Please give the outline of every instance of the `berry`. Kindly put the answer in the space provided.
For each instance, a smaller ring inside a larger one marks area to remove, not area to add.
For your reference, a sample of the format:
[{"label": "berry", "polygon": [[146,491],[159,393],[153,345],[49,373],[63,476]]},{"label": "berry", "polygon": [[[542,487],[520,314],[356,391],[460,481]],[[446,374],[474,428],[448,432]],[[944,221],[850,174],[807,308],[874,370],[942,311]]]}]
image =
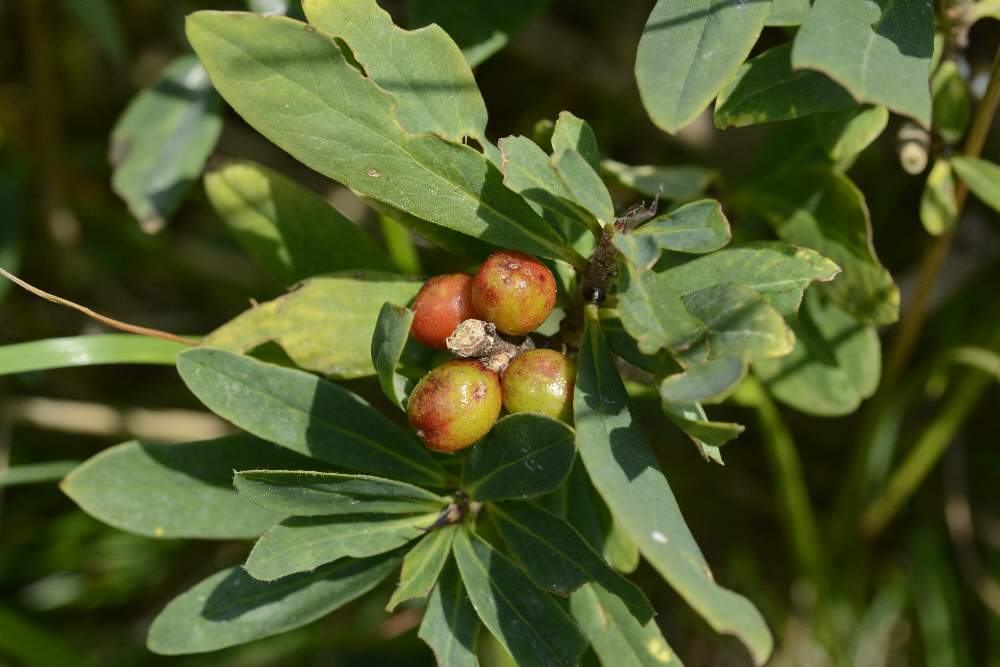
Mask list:
[{"label": "berry", "polygon": [[570,422],[572,415],[573,392],[576,372],[576,363],[555,350],[537,349],[525,352],[517,356],[504,371],[501,382],[504,405],[510,413],[533,412]]},{"label": "berry", "polygon": [[522,335],[531,332],[544,322],[554,307],[556,299],[556,283],[552,272],[543,264],[529,255],[515,251],[504,250],[495,252],[485,261],[475,278],[472,288],[472,303],[481,318],[495,324],[498,330],[509,335]]},{"label": "berry", "polygon": [[465,272],[435,276],[426,282],[416,296],[413,303],[414,318],[411,328],[412,335],[419,342],[429,347],[442,350],[447,348],[446,339],[461,321],[478,317],[472,306],[471,293],[473,277]]},{"label": "berry", "polygon": [[410,423],[427,446],[437,451],[452,452],[469,447],[488,433],[498,418],[502,405],[500,385],[498,375],[478,361],[470,360],[454,360],[435,368],[422,378],[410,395],[407,406],[407,412]]}]

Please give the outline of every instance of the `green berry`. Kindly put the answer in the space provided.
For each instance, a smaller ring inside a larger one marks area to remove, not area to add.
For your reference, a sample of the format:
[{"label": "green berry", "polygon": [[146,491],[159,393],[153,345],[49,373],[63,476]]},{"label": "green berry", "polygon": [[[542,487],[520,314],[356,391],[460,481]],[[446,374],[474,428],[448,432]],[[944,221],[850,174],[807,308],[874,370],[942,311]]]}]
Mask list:
[{"label": "green berry", "polygon": [[504,371],[501,382],[504,405],[510,413],[533,412],[570,422],[572,418],[576,363],[555,350],[537,349],[525,352],[517,356]]},{"label": "green berry", "polygon": [[553,309],[556,299],[556,281],[550,269],[530,255],[516,251],[505,250],[495,252],[485,261],[474,280],[471,293],[473,306],[481,318],[494,324],[499,331],[509,335],[523,335],[532,331],[544,322]]},{"label": "green berry", "polygon": [[435,368],[422,378],[410,395],[407,406],[407,412],[410,423],[427,447],[438,451],[453,452],[469,447],[488,433],[498,418],[502,405],[500,385],[498,375],[478,361],[470,360],[454,360]]},{"label": "green berry", "polygon": [[465,273],[455,273],[436,276],[427,281],[418,293],[413,303],[414,318],[411,328],[411,333],[418,342],[435,349],[446,349],[446,339],[462,321],[478,317],[473,308],[471,297],[472,275]]}]

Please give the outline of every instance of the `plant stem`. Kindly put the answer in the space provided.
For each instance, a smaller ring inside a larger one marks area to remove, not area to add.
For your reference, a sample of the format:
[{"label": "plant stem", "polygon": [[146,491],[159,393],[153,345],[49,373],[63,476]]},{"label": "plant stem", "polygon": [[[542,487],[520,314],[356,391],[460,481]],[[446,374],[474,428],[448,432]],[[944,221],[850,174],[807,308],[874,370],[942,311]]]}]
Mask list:
[{"label": "plant stem", "polygon": [[[903,314],[896,334],[892,339],[879,389],[869,404],[861,426],[858,444],[835,508],[832,542],[836,550],[854,530],[858,510],[863,502],[873,447],[880,423],[892,407],[898,381],[912,356],[926,320],[928,305],[942,265],[949,253],[955,232],[954,228],[931,240],[920,263],[915,291],[911,302]],[[1000,99],[1000,48],[993,63],[989,84],[983,98],[977,106],[963,150],[963,155],[977,157],[981,154]],[[960,179],[955,187],[956,219],[960,216],[969,191]]]},{"label": "plant stem", "polygon": [[[947,257],[954,235],[954,229],[932,240],[922,259],[913,300],[901,320],[899,329],[893,340],[886,365],[883,386],[893,386],[912,355],[927,315],[927,306],[943,261]],[[984,96],[976,110],[963,151],[964,156],[978,157],[981,153],[1000,99],[1000,49],[998,51],[993,64],[990,80]],[[956,185],[955,193],[957,218],[961,213],[968,195],[968,187],[960,179]]]},{"label": "plant stem", "polygon": [[12,274],[0,267],[0,275],[10,280],[25,290],[39,297],[49,301],[78,311],[97,321],[119,330],[135,334],[159,338],[191,346],[199,345],[198,341],[160,330],[131,324],[114,319],[96,312],[91,309],[38,288]]},{"label": "plant stem", "polygon": [[880,533],[918,487],[944,453],[947,447],[986,389],[992,382],[992,377],[978,370],[970,370],[963,375],[953,393],[940,412],[924,431],[902,464],[897,468],[882,493],[871,502],[862,515],[860,525],[862,534],[870,538]]},{"label": "plant stem", "polygon": [[423,275],[423,267],[412,238],[407,229],[391,217],[380,214],[378,218],[388,254],[395,266],[404,274],[417,275]]},{"label": "plant stem", "polygon": [[733,397],[737,402],[756,409],[760,426],[760,434],[764,444],[775,485],[779,491],[782,511],[786,518],[785,525],[791,549],[800,569],[818,588],[822,586],[825,576],[825,567],[821,551],[818,527],[805,482],[802,466],[792,434],[775,404],[759,381],[749,375]]}]

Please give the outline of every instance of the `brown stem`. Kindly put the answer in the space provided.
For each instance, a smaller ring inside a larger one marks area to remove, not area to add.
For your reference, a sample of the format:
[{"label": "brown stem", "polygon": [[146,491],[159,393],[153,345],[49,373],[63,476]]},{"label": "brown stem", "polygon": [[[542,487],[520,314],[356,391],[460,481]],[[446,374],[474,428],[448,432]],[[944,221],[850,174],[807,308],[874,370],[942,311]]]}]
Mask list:
[{"label": "brown stem", "polygon": [[467,319],[459,324],[446,341],[448,350],[460,357],[477,359],[489,368],[498,373],[503,371],[516,355],[535,346],[529,337],[520,345],[516,345],[498,333],[494,324],[479,319]]},{"label": "brown stem", "polygon": [[[931,240],[920,263],[916,287],[912,301],[902,315],[898,330],[891,342],[879,389],[870,402],[861,428],[857,447],[833,514],[832,541],[835,549],[843,545],[854,532],[858,513],[866,491],[866,479],[872,450],[879,426],[887,412],[893,408],[898,381],[912,356],[927,316],[928,304],[941,267],[950,250],[955,231],[954,227],[948,232]],[[962,153],[975,158],[981,154],[1000,98],[1000,49],[997,51],[987,89],[977,108]],[[955,187],[956,219],[960,216],[969,191],[960,179]]]},{"label": "brown stem", "polygon": [[130,333],[160,338],[191,346],[198,346],[197,341],[163,331],[122,322],[96,312],[86,307],[38,288],[26,282],[0,267],[0,274],[32,294],[47,300],[76,310],[88,316],[113,328]]},{"label": "brown stem", "polygon": [[[922,259],[913,300],[901,319],[899,328],[890,348],[882,387],[892,387],[911,357],[927,316],[927,307],[941,267],[949,252],[954,236],[954,229],[932,240]],[[999,49],[993,65],[990,81],[985,94],[976,111],[963,151],[964,156],[978,157],[982,152],[1000,97],[1000,51]],[[955,188],[956,218],[960,215],[968,195],[968,187],[960,179]]]}]

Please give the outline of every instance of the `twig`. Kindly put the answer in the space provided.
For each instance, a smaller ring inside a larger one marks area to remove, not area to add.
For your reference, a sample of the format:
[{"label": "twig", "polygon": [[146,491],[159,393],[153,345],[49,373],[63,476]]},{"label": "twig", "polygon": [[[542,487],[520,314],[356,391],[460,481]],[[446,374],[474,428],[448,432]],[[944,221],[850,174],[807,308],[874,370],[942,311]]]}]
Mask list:
[{"label": "twig", "polygon": [[534,343],[528,337],[521,345],[516,345],[503,337],[492,323],[476,319],[469,319],[460,323],[447,339],[447,346],[450,351],[460,357],[477,359],[492,370],[498,373],[502,372],[518,353],[534,347]]},{"label": "twig", "polygon": [[[916,288],[912,302],[901,319],[900,327],[891,345],[882,386],[892,386],[911,357],[927,316],[927,309],[931,294],[936,283],[937,275],[954,239],[954,229],[932,240],[921,262]],[[963,151],[964,156],[978,157],[981,153],[1000,99],[1000,49],[998,51],[993,64],[990,80],[984,96],[976,110]],[[955,188],[956,218],[960,215],[968,195],[968,187],[960,179]]]},{"label": "twig", "polygon": [[[853,531],[866,488],[866,480],[875,439],[882,421],[886,414],[894,405],[898,380],[911,358],[927,317],[927,310],[933,290],[937,282],[937,276],[953,242],[956,227],[931,241],[920,263],[915,291],[911,302],[903,313],[897,332],[891,341],[881,382],[878,390],[870,402],[863,419],[857,446],[838,500],[835,506],[833,535],[834,549],[842,545]],[[975,112],[963,151],[965,156],[978,157],[981,153],[1000,99],[1000,50],[998,48],[987,89]],[[960,179],[956,186],[956,218],[960,216],[968,195],[968,188]]]},{"label": "twig", "polygon": [[122,322],[96,312],[86,307],[38,288],[26,282],[0,267],[0,274],[34,295],[54,303],[71,308],[113,328],[131,333],[160,338],[191,346],[197,346],[198,342],[194,340],[163,331]]}]

